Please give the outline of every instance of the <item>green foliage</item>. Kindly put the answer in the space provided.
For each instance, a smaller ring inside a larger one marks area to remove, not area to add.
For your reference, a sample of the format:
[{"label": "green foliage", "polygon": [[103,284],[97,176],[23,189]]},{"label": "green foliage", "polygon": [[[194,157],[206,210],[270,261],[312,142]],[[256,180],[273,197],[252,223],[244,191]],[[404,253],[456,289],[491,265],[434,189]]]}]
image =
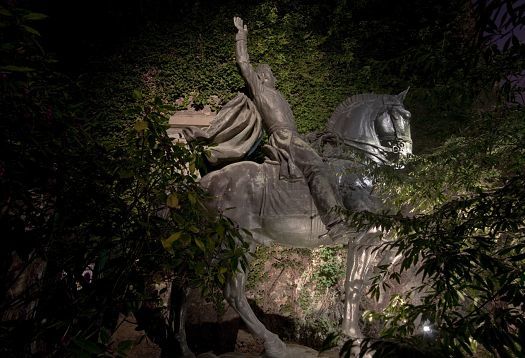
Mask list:
[{"label": "green foliage", "polygon": [[[525,7],[511,2],[483,1],[472,3],[443,2],[329,1],[322,3],[268,0],[250,4],[204,1],[161,5],[119,7],[113,0],[96,14],[141,25],[130,39],[108,57],[93,53],[85,64],[69,63],[70,78],[49,69],[54,65],[39,43],[39,22],[54,20],[39,13],[7,6],[0,7],[0,108],[0,167],[1,283],[3,298],[13,279],[7,274],[17,259],[30,267],[44,257],[47,263],[45,279],[36,285],[40,313],[29,321],[2,326],[2,353],[28,353],[34,336],[49,343],[48,353],[109,353],[102,326],[111,330],[115,310],[125,311],[159,300],[146,286],[152,272],[162,275],[175,267],[178,282],[205,288],[211,295],[241,260],[245,248],[233,244],[240,239],[229,220],[211,218],[202,210],[206,197],[195,181],[194,165],[198,166],[201,153],[174,146],[165,135],[166,115],[177,109],[210,105],[216,110],[245,86],[235,67],[232,16],[241,15],[249,26],[249,51],[253,63],[270,63],[277,77],[278,87],[290,102],[301,132],[321,129],[334,107],[350,94],[365,92],[394,93],[412,85],[407,107],[413,112],[413,134],[416,153],[427,153],[404,163],[404,171],[390,168],[374,171],[386,199],[398,210],[402,205],[413,212],[408,216],[364,213],[353,217],[359,226],[373,223],[391,231],[395,238],[385,246],[404,253],[400,271],[416,264],[425,281],[399,303],[374,316],[385,323],[385,337],[370,342],[378,353],[382,347],[426,348],[418,353],[431,355],[419,338],[405,338],[418,325],[413,321],[421,315],[433,322],[439,333],[429,344],[443,356],[472,353],[476,342],[499,355],[522,355],[523,319],[523,215],[524,120],[522,107],[510,106],[522,90],[516,76],[523,70],[523,44],[510,32],[503,46],[494,45],[499,29],[494,13],[505,8],[508,14],[500,19],[502,27],[519,24]],[[336,254],[324,248],[317,279],[321,288],[332,287],[343,267]],[[371,292],[376,295],[385,278],[399,279],[399,272],[385,267],[380,269]],[[128,19],[168,9],[162,16],[170,21],[145,23]],[[4,299],[2,311],[18,311],[15,302]],[[409,296],[421,288],[422,304],[411,303]],[[94,279],[90,283],[82,274],[92,263]],[[95,48],[80,38],[73,38],[76,47]],[[99,24],[90,18],[88,32],[95,31]],[[308,295],[300,293],[301,306],[308,306]],[[328,332],[323,322],[316,329]]]},{"label": "green foliage", "polygon": [[244,83],[237,70],[234,57],[234,28],[231,20],[236,12],[241,13],[249,27],[249,40],[248,44],[251,62],[255,65],[262,63],[271,64],[277,78],[277,85],[291,104],[300,131],[305,132],[321,129],[333,110],[354,88],[346,76],[350,74],[353,58],[351,42],[345,45],[343,52],[334,57],[324,48],[327,36],[326,30],[317,23],[319,17],[327,10],[326,6],[263,2],[257,5],[236,9],[229,5],[220,5],[201,10],[198,16],[191,14],[185,21],[169,24],[162,23],[150,24],[141,29],[140,35],[135,37],[121,49],[115,52],[104,65],[95,62],[97,74],[86,79],[83,83],[96,103],[96,112],[119,123],[129,100],[126,96],[132,88],[140,88],[146,99],[158,97],[165,103],[175,104],[178,109],[184,109],[190,104],[197,109],[209,104],[214,109],[218,109],[238,92],[245,90]]},{"label": "green foliage", "polygon": [[298,334],[305,342],[303,343],[310,347],[314,347],[321,352],[336,347],[341,336],[340,331],[339,323],[337,320],[329,319],[323,316],[308,315],[298,328]]},{"label": "green foliage", "polygon": [[272,253],[271,248],[264,246],[259,246],[251,256],[250,266],[249,267],[249,275],[247,276],[246,289],[251,290],[256,289],[261,282],[268,280],[268,272],[265,271],[265,264],[270,258]]},{"label": "green foliage", "polygon": [[525,282],[522,274],[525,269],[525,213],[523,209],[525,202],[523,163],[525,156],[522,145],[525,134],[523,109],[505,104],[475,115],[477,120],[470,119],[473,124],[465,129],[465,136],[452,138],[432,153],[408,160],[401,171],[390,168],[378,168],[374,173],[378,179],[380,190],[394,207],[405,206],[409,216],[365,213],[352,214],[356,224],[365,227],[372,223],[382,228],[393,239],[382,246],[381,250],[392,250],[403,255],[398,267],[381,266],[372,281],[371,294],[378,298],[382,289],[388,288],[388,282],[393,280],[399,282],[402,272],[415,267],[421,279],[404,297],[398,297],[382,312],[368,313],[368,317],[379,320],[383,326],[382,337],[387,340],[367,341],[376,349],[382,344],[408,348],[419,342],[410,337],[421,329],[419,322],[428,319],[434,326],[434,334],[429,342],[434,349],[452,355],[474,354],[476,350],[483,349],[502,356],[522,355],[522,336],[525,323],[523,313],[519,308],[525,299]]},{"label": "green foliage", "polygon": [[[436,11],[436,24],[450,16],[444,31],[428,25],[408,55],[400,57],[419,89],[415,92],[415,118],[426,120],[439,116],[426,130],[449,126],[444,130],[435,131],[435,138],[446,138],[445,133],[455,133],[434,150],[412,158],[397,168],[376,168],[368,172],[377,179],[379,189],[395,214],[350,213],[354,223],[364,228],[373,225],[380,227],[391,239],[379,250],[392,250],[402,255],[401,261],[396,267],[381,266],[373,280],[370,292],[375,298],[394,281],[399,282],[405,270],[416,269],[420,280],[402,297],[394,297],[382,312],[367,312],[366,317],[378,320],[383,327],[381,337],[368,339],[362,343],[363,352],[372,349],[382,356],[396,355],[465,356],[484,350],[496,356],[523,356],[523,336],[525,321],[521,307],[525,299],[523,275],[525,268],[525,213],[522,208],[524,203],[524,154],[525,119],[522,105],[512,103],[522,89],[511,80],[520,70],[524,45],[518,41],[513,42],[514,46],[498,47],[490,44],[496,39],[485,37],[497,33],[493,22],[477,17],[480,13],[512,5],[496,2],[476,2],[475,13],[469,9],[430,2],[427,7]],[[514,11],[502,9],[512,21],[505,18],[504,23],[520,24],[517,20],[524,10],[522,6]],[[393,59],[379,62],[375,68],[390,72],[388,65],[400,63]],[[432,325],[432,334],[423,334],[421,322],[427,321]],[[441,37],[440,47],[427,41]],[[351,349],[348,344],[343,350],[348,355]],[[501,88],[494,88],[494,83],[503,83]],[[430,80],[433,88],[421,82]],[[401,77],[407,76],[402,66]],[[416,132],[414,144],[419,140]]]},{"label": "green foliage", "polygon": [[351,352],[353,347],[361,347],[361,350],[357,357],[362,358],[369,352],[374,352],[374,356],[390,358],[405,357],[418,357],[439,358],[449,356],[445,349],[436,348],[431,339],[427,337],[416,336],[401,340],[397,340],[394,338],[386,338],[374,339],[366,338],[361,341],[354,339],[350,339],[342,346],[340,356],[344,358],[349,358],[353,356]]},{"label": "green foliage", "polygon": [[300,293],[297,301],[302,311],[308,313],[311,308],[312,302],[312,298],[307,290],[303,289]]},{"label": "green foliage", "polygon": [[440,147],[428,154],[414,157],[404,163],[404,169],[400,171],[392,167],[380,168],[374,173],[378,178],[378,185],[386,201],[394,207],[407,206],[414,212],[427,212],[437,205],[469,193],[475,193],[500,186],[509,178],[521,175],[525,162],[525,152],[522,144],[525,139],[525,117],[520,107],[499,107],[493,110],[471,115],[470,124],[466,126],[462,136],[452,136]]},{"label": "green foliage", "polygon": [[[174,144],[167,134],[167,114],[175,109],[156,98],[144,96],[142,90],[131,88],[122,95],[123,105],[116,108],[128,121],[119,122],[106,111],[97,112],[93,102],[85,100],[88,94],[65,76],[51,70],[35,38],[36,33],[23,26],[24,22],[42,19],[42,15],[15,8],[0,9],[2,48],[2,66],[0,142],[0,226],[2,230],[0,286],[2,290],[0,336],[2,354],[8,356],[36,354],[87,356],[95,354],[123,356],[130,347],[126,342],[113,349],[104,332],[113,330],[117,313],[136,310],[144,304],[156,305],[160,294],[150,289],[154,276],[169,276],[179,285],[201,288],[206,297],[216,298],[228,275],[245,265],[246,248],[237,230],[229,220],[211,215],[204,206],[207,197],[198,184],[195,166],[199,164],[202,148],[190,149]],[[26,287],[17,277],[28,277]],[[41,352],[30,352],[37,343]],[[35,266],[43,277],[32,274]],[[115,135],[110,129],[120,129]]]},{"label": "green foliage", "polygon": [[[496,83],[505,83],[503,94],[509,99],[515,100],[514,95],[519,92],[519,80],[523,65],[523,54],[524,44],[508,47],[502,51],[493,45],[497,39],[493,34],[511,32],[511,28],[488,26],[486,14],[499,7],[504,14],[509,3],[496,1],[469,3],[430,1],[423,4],[417,1],[390,2],[379,0],[362,2],[339,2],[346,12],[350,12],[353,16],[345,20],[346,27],[339,27],[334,37],[340,39],[351,33],[355,42],[356,64],[353,70],[357,77],[355,84],[360,90],[384,93],[394,93],[412,86],[405,105],[413,114],[412,133],[415,153],[430,152],[454,134],[461,133],[470,119],[476,119],[470,114],[481,108],[488,108],[497,102],[498,92],[493,90]],[[514,2],[513,16],[505,17],[505,22],[521,26],[519,20],[524,8]],[[497,22],[494,13],[491,22]]]},{"label": "green foliage", "polygon": [[70,350],[73,357],[108,357],[125,358],[133,347],[134,342],[130,340],[120,341],[116,348],[112,346],[116,343],[111,340],[108,330],[102,329],[99,334],[97,342],[92,341],[80,338],[73,339]]},{"label": "green foliage", "polygon": [[[0,41],[2,44],[0,47],[0,71],[9,76],[18,76],[23,77],[28,75],[28,73],[41,69],[46,62],[44,51],[37,40],[40,36],[39,31],[35,29],[33,23],[46,19],[47,15],[19,8],[10,8],[0,5]],[[9,84],[21,85],[21,83],[11,83]]]},{"label": "green foliage", "polygon": [[463,137],[452,138],[432,153],[410,159],[401,172],[386,167],[375,172],[385,197],[396,206],[403,205],[412,212],[409,216],[365,213],[352,214],[356,224],[364,227],[373,223],[392,235],[392,240],[383,245],[383,250],[393,250],[403,255],[401,262],[397,268],[383,266],[372,280],[371,295],[378,297],[381,289],[387,287],[389,280],[399,281],[403,271],[415,266],[422,280],[403,297],[394,301],[382,312],[368,315],[383,323],[382,340],[373,342],[375,349],[381,344],[411,347],[419,341],[409,338],[421,328],[417,322],[429,319],[434,327],[434,334],[430,342],[433,349],[451,355],[472,355],[480,347],[500,356],[523,355],[522,338],[525,322],[521,306],[525,299],[525,282],[523,278],[525,267],[525,213],[523,209],[525,202],[523,163],[525,156],[522,145],[525,133],[523,109],[503,104],[472,116],[473,125],[466,128]]},{"label": "green foliage", "polygon": [[345,273],[344,262],[340,255],[340,251],[338,248],[330,247],[324,247],[319,250],[319,258],[321,262],[316,270],[313,274],[312,279],[316,281],[318,290],[323,291],[336,285]]},{"label": "green foliage", "polygon": [[134,144],[125,154],[123,162],[118,164],[115,169],[119,175],[122,192],[120,196],[126,202],[128,211],[140,218],[144,227],[146,240],[157,240],[162,237],[162,246],[174,257],[170,264],[175,271],[180,284],[184,287],[190,286],[203,288],[206,295],[212,291],[215,297],[218,289],[224,284],[227,274],[236,271],[240,265],[244,267],[246,263],[242,258],[247,249],[232,222],[225,218],[216,219],[213,213],[209,213],[205,205],[207,195],[198,184],[196,167],[202,165],[199,161],[202,156],[202,148],[194,148],[195,152],[182,145],[174,144],[167,134],[167,118],[164,113],[173,108],[162,104],[161,99],[156,99],[153,104],[141,104],[141,95],[138,91],[134,94],[139,100],[139,104],[130,110],[137,119],[126,142]]},{"label": "green foliage", "polygon": [[[525,205],[524,178],[520,176],[508,180],[504,186],[451,200],[434,209],[431,213],[410,218],[389,218],[386,224],[396,232],[396,239],[385,245],[385,249],[393,249],[403,254],[400,273],[415,264],[424,281],[407,294],[407,302],[416,294],[422,295],[422,304],[398,305],[397,309],[386,311],[379,317],[385,322],[384,335],[394,337],[409,334],[415,329],[414,322],[419,316],[430,320],[436,327],[440,344],[457,353],[473,353],[469,340],[475,340],[491,351],[504,355],[512,352],[519,355],[522,349],[520,335],[525,323],[523,315],[519,307],[525,298],[525,283],[523,275],[525,268],[525,237],[523,231],[525,220]],[[398,271],[391,272],[387,267],[382,267],[379,274],[373,280],[372,292],[378,294],[382,282],[392,279],[400,280]]]},{"label": "green foliage", "polygon": [[319,18],[325,16],[326,6],[317,4],[295,4],[292,11],[284,4],[275,4],[270,2],[261,4],[250,13],[245,20],[250,29],[248,43],[251,63],[268,63],[272,68],[277,79],[277,86],[291,105],[300,132],[308,132],[322,129],[334,108],[354,89],[344,76],[348,74],[348,67],[352,65],[353,57],[351,46],[345,47],[345,52],[332,57],[324,48],[328,34],[318,23]]}]

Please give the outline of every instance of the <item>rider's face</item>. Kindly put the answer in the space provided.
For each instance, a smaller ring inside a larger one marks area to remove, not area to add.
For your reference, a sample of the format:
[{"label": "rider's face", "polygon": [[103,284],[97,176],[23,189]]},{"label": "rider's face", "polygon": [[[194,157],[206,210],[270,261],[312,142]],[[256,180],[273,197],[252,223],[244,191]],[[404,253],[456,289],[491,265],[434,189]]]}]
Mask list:
[{"label": "rider's face", "polygon": [[276,80],[271,70],[270,66],[266,65],[267,64],[263,64],[259,66],[258,66],[256,70],[258,76],[262,82],[266,87],[275,88],[276,82]]},{"label": "rider's face", "polygon": [[272,73],[271,71],[265,71],[259,75],[264,85],[271,88],[275,88],[275,78]]}]

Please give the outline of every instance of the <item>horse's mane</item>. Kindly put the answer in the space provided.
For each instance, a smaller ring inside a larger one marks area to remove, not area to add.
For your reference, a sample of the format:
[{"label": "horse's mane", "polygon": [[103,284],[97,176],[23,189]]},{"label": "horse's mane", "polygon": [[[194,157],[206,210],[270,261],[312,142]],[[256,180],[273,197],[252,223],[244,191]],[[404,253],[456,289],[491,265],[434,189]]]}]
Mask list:
[{"label": "horse's mane", "polygon": [[353,95],[345,99],[342,103],[337,106],[328,122],[328,127],[330,127],[333,121],[341,114],[347,111],[355,105],[355,104],[360,103],[360,104],[368,102],[373,102],[378,100],[393,97],[389,95],[383,95],[371,93],[361,94]]},{"label": "horse's mane", "polygon": [[370,103],[378,101],[382,107],[386,102],[391,102],[395,96],[390,95],[386,94],[366,93],[362,93],[351,96],[347,98],[340,104],[336,108],[332,114],[325,127],[329,129],[334,125],[336,121],[340,120],[340,117],[344,115],[357,104],[361,104]]}]

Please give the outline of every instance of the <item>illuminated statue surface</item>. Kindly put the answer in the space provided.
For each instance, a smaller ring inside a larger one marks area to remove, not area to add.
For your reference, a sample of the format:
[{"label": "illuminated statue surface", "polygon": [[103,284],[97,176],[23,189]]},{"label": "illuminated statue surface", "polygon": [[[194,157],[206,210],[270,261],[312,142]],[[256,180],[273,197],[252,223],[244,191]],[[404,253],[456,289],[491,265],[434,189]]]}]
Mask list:
[{"label": "illuminated statue surface", "polygon": [[[372,194],[373,183],[370,179],[359,175],[353,170],[369,162],[390,165],[390,158],[411,153],[410,113],[402,106],[406,91],[398,95],[363,94],[350,97],[337,107],[328,122],[326,131],[309,144],[297,134],[292,112],[284,97],[275,88],[275,80],[269,66],[262,65],[254,69],[247,58],[247,27],[240,18],[235,18],[236,33],[236,59],[249,91],[248,96],[241,94],[224,106],[206,132],[192,127],[184,131],[188,141],[201,140],[211,144],[208,159],[211,164],[220,165],[229,164],[204,176],[200,183],[212,196],[209,206],[211,210],[220,212],[251,233],[245,237],[251,247],[273,243],[295,247],[310,248],[329,245],[348,244],[347,274],[345,287],[346,299],[343,321],[343,333],[360,339],[359,318],[359,304],[369,266],[375,258],[372,248],[379,244],[376,229],[360,232],[347,226],[334,209],[339,206],[352,210],[377,211],[381,209],[381,201]],[[287,346],[257,319],[245,296],[246,273],[241,270],[227,281],[224,292],[227,300],[238,313],[252,333],[264,340],[265,357],[287,357]],[[262,164],[248,161],[238,161],[260,141],[263,127],[269,135],[268,145],[264,147],[268,159]]]}]

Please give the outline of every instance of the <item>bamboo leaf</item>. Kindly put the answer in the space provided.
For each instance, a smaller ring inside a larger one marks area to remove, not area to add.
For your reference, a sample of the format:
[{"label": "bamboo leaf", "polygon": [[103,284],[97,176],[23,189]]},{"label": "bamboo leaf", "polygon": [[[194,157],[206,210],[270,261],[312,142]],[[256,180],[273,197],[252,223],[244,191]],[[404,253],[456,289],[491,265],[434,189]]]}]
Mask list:
[{"label": "bamboo leaf", "polygon": [[133,346],[134,345],[133,340],[124,340],[119,343],[117,349],[118,353],[122,355],[123,354],[125,354],[129,352]]},{"label": "bamboo leaf", "polygon": [[192,205],[195,205],[197,200],[196,197],[196,196],[194,192],[188,192],[188,199]]},{"label": "bamboo leaf", "polygon": [[4,66],[0,67],[0,71],[17,72],[30,72],[35,71],[35,69],[30,67],[22,66],[6,65],[8,66]]},{"label": "bamboo leaf", "polygon": [[191,225],[189,228],[190,231],[194,233],[198,233],[200,232],[199,228],[195,227],[197,226]]},{"label": "bamboo leaf", "polygon": [[148,128],[148,124],[147,122],[143,120],[139,120],[134,124],[134,128],[137,132],[141,132],[147,129]]},{"label": "bamboo leaf", "polygon": [[137,100],[141,100],[143,97],[143,95],[141,91],[137,89],[133,90],[132,94],[133,98]]},{"label": "bamboo leaf", "polygon": [[200,239],[196,238],[194,240],[196,245],[204,252],[206,252],[206,251],[205,247],[203,243]]},{"label": "bamboo leaf", "polygon": [[176,193],[172,193],[168,196],[166,205],[170,208],[179,209],[180,207],[179,199],[177,194]]},{"label": "bamboo leaf", "polygon": [[172,248],[173,243],[175,242],[181,237],[182,233],[183,232],[177,232],[171,235],[166,239],[161,240],[163,246],[166,250],[170,251]]},{"label": "bamboo leaf", "polygon": [[31,13],[24,15],[23,18],[24,20],[35,21],[46,19],[48,16],[44,14],[40,13],[32,12]]},{"label": "bamboo leaf", "polygon": [[27,32],[37,36],[41,36],[40,35],[39,31],[38,31],[35,29],[31,27],[26,25],[22,25],[22,28]]}]

